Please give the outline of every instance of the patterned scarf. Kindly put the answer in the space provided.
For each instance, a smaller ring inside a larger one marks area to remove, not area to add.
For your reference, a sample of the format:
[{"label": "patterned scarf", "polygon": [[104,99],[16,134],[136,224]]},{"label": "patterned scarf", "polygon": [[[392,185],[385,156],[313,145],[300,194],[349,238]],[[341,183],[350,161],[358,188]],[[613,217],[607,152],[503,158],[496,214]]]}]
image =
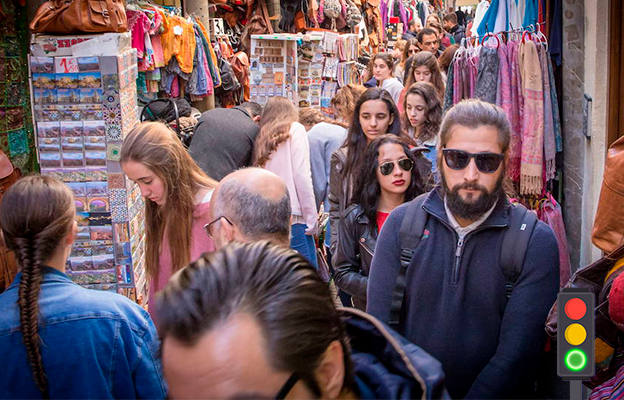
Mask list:
[{"label": "patterned scarf", "polygon": [[522,121],[524,117],[524,104],[522,96],[522,84],[518,61],[519,41],[512,41],[508,43],[508,57],[510,72],[511,106],[511,115],[510,120],[512,131],[510,146],[510,154],[511,156],[509,168],[509,175],[514,182],[519,182],[520,178],[521,153],[522,139]]},{"label": "patterned scarf", "polygon": [[520,72],[522,76],[522,91],[524,99],[524,115],[522,121],[522,141],[520,189],[520,193],[524,195],[541,195],[542,185],[544,138],[544,106],[542,76],[537,48],[535,42],[528,41],[520,45],[518,58]]},{"label": "patterned scarf", "polygon": [[555,175],[555,162],[556,150],[554,126],[550,84],[548,65],[549,59],[545,47],[540,45],[538,50],[541,65],[543,84],[544,119],[544,150],[546,181],[553,179]]},{"label": "patterned scarf", "polygon": [[463,88],[462,81],[463,81],[462,74],[462,70],[464,69],[463,54],[456,59],[453,74],[454,74],[453,83],[453,104],[457,104],[462,98],[462,86]]},{"label": "patterned scarf", "polygon": [[443,111],[446,112],[449,108],[453,106],[454,79],[454,66],[455,62],[451,62],[448,69],[447,74],[447,79],[444,100]]},{"label": "patterned scarf", "polygon": [[480,52],[477,75],[474,93],[475,97],[479,99],[493,104],[496,103],[498,77],[499,71],[499,58],[496,49],[486,47],[482,45]]}]

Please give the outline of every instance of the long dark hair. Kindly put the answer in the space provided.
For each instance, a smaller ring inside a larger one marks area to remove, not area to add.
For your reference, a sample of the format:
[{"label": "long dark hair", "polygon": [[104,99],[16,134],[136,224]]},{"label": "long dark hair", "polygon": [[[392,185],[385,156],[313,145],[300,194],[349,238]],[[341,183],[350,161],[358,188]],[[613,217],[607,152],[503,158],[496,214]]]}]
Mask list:
[{"label": "long dark hair", "polygon": [[361,108],[364,103],[371,100],[381,100],[385,102],[390,115],[394,119],[389,127],[387,133],[397,135],[401,135],[400,118],[398,110],[390,94],[385,90],[378,88],[368,88],[360,97],[356,105],[353,116],[353,120],[343,147],[347,148],[347,155],[345,168],[343,178],[347,178],[353,174],[353,172],[358,170],[365,151],[367,146],[367,140],[360,123],[359,117]]},{"label": "long dark hair", "polygon": [[431,74],[431,83],[435,88],[437,94],[441,101],[444,99],[445,87],[445,83],[442,77],[436,57],[431,53],[427,51],[421,51],[415,55],[409,67],[409,73],[405,82],[405,87],[410,87],[415,81],[414,72],[418,67],[423,66],[427,67]]},{"label": "long dark hair", "polygon": [[402,119],[403,129],[407,132],[411,126],[407,114],[407,99],[409,95],[420,95],[424,100],[426,107],[425,118],[419,136],[412,139],[424,142],[438,135],[437,134],[442,120],[442,104],[436,93],[435,87],[431,84],[427,82],[417,82],[410,86],[406,93],[403,102],[403,110]]},{"label": "long dark hair", "polygon": [[18,293],[18,302],[20,318],[20,328],[28,359],[35,383],[44,398],[49,397],[47,379],[42,360],[39,332],[39,307],[38,300],[41,289],[45,264],[56,250],[61,242],[72,229],[75,213],[75,208],[72,193],[68,187],[56,179],[46,176],[33,175],[25,177],[16,182],[4,195],[0,209],[0,224],[7,247],[15,253],[22,274],[20,279]]},{"label": "long dark hair", "polygon": [[381,190],[377,176],[379,149],[386,144],[399,144],[403,149],[407,158],[410,158],[414,163],[411,173],[411,181],[405,193],[404,201],[408,201],[412,199],[425,191],[424,184],[417,167],[417,158],[410,150],[407,141],[403,138],[392,135],[383,135],[374,139],[368,146],[364,155],[362,167],[359,172],[356,178],[354,203],[359,204],[363,209],[370,222],[369,227],[371,234],[376,235],[376,216]]},{"label": "long dark hair", "polygon": [[355,385],[348,341],[340,313],[336,308],[328,287],[320,278],[317,272],[303,256],[289,249],[273,245],[266,241],[249,243],[233,243],[213,253],[207,253],[174,276],[156,300],[159,319],[158,329],[163,342],[172,337],[186,344],[192,345],[204,334],[216,328],[220,323],[241,312],[251,315],[260,326],[266,343],[267,356],[272,367],[279,370],[295,372],[317,396],[321,396],[321,391],[314,373],[329,345],[334,341],[339,341],[342,346],[345,369],[343,389],[353,389]]}]

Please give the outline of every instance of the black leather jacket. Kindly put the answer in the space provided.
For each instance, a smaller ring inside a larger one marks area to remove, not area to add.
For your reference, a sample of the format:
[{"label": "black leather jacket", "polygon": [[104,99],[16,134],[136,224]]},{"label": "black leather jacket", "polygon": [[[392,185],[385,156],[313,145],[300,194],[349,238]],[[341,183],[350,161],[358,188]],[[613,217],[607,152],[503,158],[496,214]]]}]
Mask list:
[{"label": "black leather jacket", "polygon": [[[332,261],[335,271],[335,283],[341,289],[352,296],[354,306],[362,310],[366,310],[366,296],[368,276],[377,239],[377,230],[376,221],[369,221],[361,206],[354,204],[346,209],[343,217],[338,226],[336,249],[333,255]],[[374,229],[372,234],[370,228],[370,223],[374,224]]]}]

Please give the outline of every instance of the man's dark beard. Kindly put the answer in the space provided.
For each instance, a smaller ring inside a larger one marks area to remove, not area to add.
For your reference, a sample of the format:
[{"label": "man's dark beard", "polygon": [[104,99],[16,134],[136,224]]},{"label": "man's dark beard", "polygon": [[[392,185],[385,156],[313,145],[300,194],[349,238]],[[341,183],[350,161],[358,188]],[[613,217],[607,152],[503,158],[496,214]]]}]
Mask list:
[{"label": "man's dark beard", "polygon": [[[476,183],[464,183],[457,185],[451,190],[448,186],[443,172],[441,171],[442,186],[447,206],[454,216],[471,221],[476,221],[494,205],[505,194],[502,183],[505,175],[505,171],[501,171],[499,178],[496,183],[495,187],[491,193],[483,186]],[[458,192],[462,189],[477,190],[481,192],[476,201],[470,202],[465,202]]]}]

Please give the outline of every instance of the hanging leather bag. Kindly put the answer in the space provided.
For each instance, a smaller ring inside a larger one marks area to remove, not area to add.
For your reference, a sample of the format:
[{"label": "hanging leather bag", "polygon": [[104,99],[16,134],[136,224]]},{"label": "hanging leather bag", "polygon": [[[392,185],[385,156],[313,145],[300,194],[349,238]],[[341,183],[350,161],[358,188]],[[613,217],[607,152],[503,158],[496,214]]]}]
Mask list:
[{"label": "hanging leather bag", "polygon": [[592,233],[592,240],[593,244],[608,254],[624,244],[624,137],[621,137],[610,146],[607,154],[603,179],[599,200]]},{"label": "hanging leather bag", "polygon": [[40,6],[29,27],[33,33],[64,34],[116,32],[124,32],[128,30],[128,24],[123,0],[50,0]]}]

